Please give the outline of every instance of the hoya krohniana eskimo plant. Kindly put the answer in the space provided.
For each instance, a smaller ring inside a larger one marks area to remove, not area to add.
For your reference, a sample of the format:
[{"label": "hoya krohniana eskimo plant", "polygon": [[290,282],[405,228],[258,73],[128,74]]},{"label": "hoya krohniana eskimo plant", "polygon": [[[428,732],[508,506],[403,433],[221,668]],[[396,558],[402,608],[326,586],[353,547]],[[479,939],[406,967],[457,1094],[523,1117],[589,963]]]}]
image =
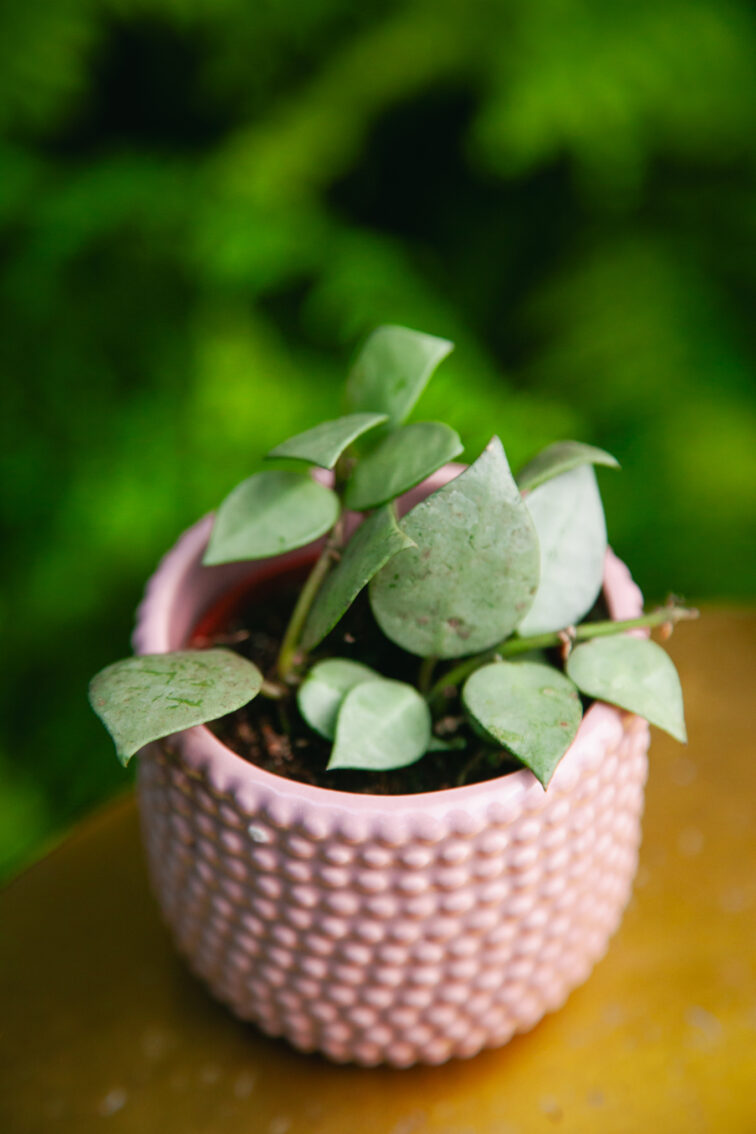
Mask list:
[{"label": "hoya krohniana eskimo plant", "polygon": [[[124,764],[145,744],[236,710],[257,696],[293,699],[309,728],[334,743],[328,767],[381,771],[411,765],[430,751],[448,749],[451,761],[465,741],[437,737],[433,721],[459,702],[473,732],[492,754],[503,749],[529,767],[545,787],[577,731],[582,717],[581,693],[637,713],[682,741],[686,739],[680,683],[672,662],[660,646],[622,631],[676,622],[695,613],[673,605],[629,621],[579,621],[592,609],[601,590],[607,542],[604,516],[593,465],[617,466],[608,452],[573,441],[554,443],[513,476],[498,436],[471,464],[399,518],[395,500],[461,454],[460,438],[450,426],[433,420],[404,424],[437,366],[453,348],[449,341],[396,326],[381,326],[365,341],[346,383],[346,415],[322,423],[278,445],[267,455],[333,471],[330,485],[311,475],[311,468],[260,471],[238,485],[219,507],[204,558],[205,565],[270,558],[322,539],[322,547],[300,592],[281,642],[276,671],[263,674],[253,663],[219,647],[129,658],[106,668],[91,681],[90,701],[112,735]],[[416,686],[354,660],[334,656],[324,641],[366,586],[376,624],[388,639],[419,659]],[[350,536],[355,512],[364,517]]]}]

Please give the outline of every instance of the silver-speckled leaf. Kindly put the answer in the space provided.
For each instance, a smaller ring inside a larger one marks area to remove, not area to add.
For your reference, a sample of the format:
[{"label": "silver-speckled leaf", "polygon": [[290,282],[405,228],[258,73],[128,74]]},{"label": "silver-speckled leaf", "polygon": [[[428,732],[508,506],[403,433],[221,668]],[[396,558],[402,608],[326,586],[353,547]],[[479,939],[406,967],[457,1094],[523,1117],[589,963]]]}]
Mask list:
[{"label": "silver-speckled leaf", "polygon": [[583,693],[637,714],[684,743],[687,739],[681,686],[675,666],[665,651],[653,641],[622,635],[594,639],[579,645],[571,652],[566,665],[567,673]]},{"label": "silver-speckled leaf", "polygon": [[336,727],[336,739],[327,769],[348,768],[378,771],[404,767],[417,761],[427,750],[431,733],[431,718],[427,703],[414,687],[398,681],[383,680],[360,683],[348,693],[341,706]]},{"label": "silver-speckled leaf", "polygon": [[601,590],[607,544],[607,535],[603,508],[594,471],[589,465],[583,465],[542,484],[525,498],[536,527],[540,549],[540,581],[534,602],[518,627],[519,633],[526,636],[558,630],[578,622],[591,608]]},{"label": "silver-speckled leaf", "polygon": [[619,462],[610,454],[602,449],[575,441],[561,441],[551,445],[538,454],[520,470],[516,478],[521,491],[532,490],[541,484],[572,469],[585,464],[596,464],[619,469]]},{"label": "silver-speckled leaf", "polygon": [[392,425],[401,424],[410,413],[437,366],[453,350],[453,342],[400,326],[385,325],[379,327],[369,336],[354,362],[347,381],[346,392],[349,409],[356,412],[388,413]]},{"label": "silver-speckled leaf", "polygon": [[125,765],[136,752],[148,743],[196,725],[214,720],[245,705],[255,697],[261,688],[262,675],[255,665],[232,651],[216,648],[205,650],[188,650],[161,654],[136,656],[110,665],[93,678],[89,687],[89,702],[112,736],[120,760]]},{"label": "silver-speckled leaf", "polygon": [[536,591],[539,577],[539,553],[535,528],[512,477],[500,440],[495,437],[480,457],[468,469],[416,506],[402,521],[404,530],[418,546],[400,553],[376,575],[370,586],[370,600],[375,617],[385,634],[403,648],[419,656],[454,657],[477,653],[505,639],[528,612]]},{"label": "silver-speckled leaf", "polygon": [[223,502],[217,512],[209,543],[203,559],[205,565],[265,558],[301,547],[323,535],[334,525],[339,513],[339,499],[332,490],[311,478],[307,473],[287,471],[266,471],[254,475],[238,485]]},{"label": "silver-speckled leaf", "polygon": [[333,468],[343,451],[358,437],[388,420],[387,414],[357,413],[324,422],[279,444],[267,454],[267,458],[291,458],[305,461],[329,469]]},{"label": "silver-speckled leaf", "polygon": [[312,650],[335,626],[360,592],[380,569],[397,553],[414,545],[413,541],[398,527],[393,507],[389,505],[380,509],[367,518],[356,530],[343,551],[341,560],[326,579],[317,595],[306,621],[302,637],[302,644],[305,650]]},{"label": "silver-speckled leaf", "polygon": [[464,686],[462,694],[463,703],[475,726],[488,738],[503,745],[524,763],[546,788],[558,764],[577,733],[582,717],[582,709],[577,690],[573,682],[551,666],[527,662],[512,663],[502,662],[484,666],[473,673]]},{"label": "silver-speckled leaf", "polygon": [[447,425],[437,422],[417,422],[394,430],[377,445],[375,449],[358,462],[346,489],[344,500],[347,507],[359,511],[374,508],[397,497],[422,481],[461,453],[463,448],[458,434]]},{"label": "silver-speckled leaf", "polygon": [[334,739],[337,717],[343,701],[349,691],[361,682],[378,680],[381,676],[366,665],[349,659],[329,658],[313,666],[298,691],[297,700],[299,710],[306,722],[318,733],[330,740]]}]

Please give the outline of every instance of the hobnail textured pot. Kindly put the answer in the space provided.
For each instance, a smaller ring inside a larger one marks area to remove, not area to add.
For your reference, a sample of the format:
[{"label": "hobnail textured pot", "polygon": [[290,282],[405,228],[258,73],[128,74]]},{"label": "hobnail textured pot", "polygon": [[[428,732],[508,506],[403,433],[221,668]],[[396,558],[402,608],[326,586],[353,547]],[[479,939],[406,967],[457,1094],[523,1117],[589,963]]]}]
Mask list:
[{"label": "hobnail textured pot", "polygon": [[[437,1063],[502,1044],[560,1006],[603,954],[627,903],[637,864],[649,728],[642,719],[595,703],[545,792],[527,769],[485,783],[433,793],[388,797],[346,794],[285,780],[244,761],[201,726],[142,750],[139,769],[139,802],[151,879],[166,920],[189,965],[238,1016],[306,1051],[318,1050],[335,1060],[365,1064]],[[203,568],[200,560],[212,526],[209,516],[188,531],[161,563],[147,588],[134,637],[137,652],[162,652],[184,646],[199,618],[231,586],[270,569],[270,563]],[[604,592],[613,618],[640,614],[642,598],[623,563],[608,553]],[[280,558],[282,568],[297,555]]]}]

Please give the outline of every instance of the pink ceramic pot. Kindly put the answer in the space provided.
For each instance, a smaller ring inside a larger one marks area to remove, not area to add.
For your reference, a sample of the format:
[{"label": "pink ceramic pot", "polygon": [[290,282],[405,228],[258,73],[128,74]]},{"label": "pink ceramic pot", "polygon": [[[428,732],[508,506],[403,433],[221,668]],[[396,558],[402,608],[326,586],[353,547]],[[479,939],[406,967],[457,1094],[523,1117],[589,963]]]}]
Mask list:
[{"label": "pink ceramic pot", "polygon": [[[438,1063],[504,1043],[561,1005],[602,956],[627,904],[637,861],[649,735],[645,720],[598,703],[588,713],[546,792],[526,769],[493,781],[434,793],[388,797],[346,794],[282,779],[242,760],[201,726],[142,750],[139,769],[140,811],[152,882],[175,941],[192,968],[238,1016],[306,1051],[318,1050],[335,1060],[372,1064]],[[270,563],[200,566],[212,523],[209,516],[187,531],[160,565],[148,586],[133,640],[138,652],[161,652],[184,647],[197,621],[228,588],[271,569]],[[613,618],[639,615],[643,599],[622,562],[608,553],[604,589]],[[282,568],[297,561],[301,552],[280,558]]]}]

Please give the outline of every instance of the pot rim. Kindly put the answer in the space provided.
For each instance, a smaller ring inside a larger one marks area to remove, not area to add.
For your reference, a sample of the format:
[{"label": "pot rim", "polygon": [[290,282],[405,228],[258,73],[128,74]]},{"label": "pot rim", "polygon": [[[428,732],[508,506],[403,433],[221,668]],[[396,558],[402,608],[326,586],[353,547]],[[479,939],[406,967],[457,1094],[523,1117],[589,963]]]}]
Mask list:
[{"label": "pot rim", "polygon": [[[594,702],[583,718],[575,738],[561,760],[546,791],[527,767],[480,783],[414,794],[380,795],[347,792],[311,785],[277,775],[245,760],[221,742],[204,724],[173,734],[170,741],[179,748],[185,765],[196,774],[207,776],[216,792],[225,796],[261,790],[308,803],[371,815],[440,808],[446,813],[450,805],[473,806],[495,799],[506,806],[519,804],[526,793],[542,799],[548,794],[571,791],[584,771],[597,766],[604,752],[618,744],[630,714],[601,702]],[[148,582],[138,610],[132,642],[136,654],[167,652],[177,647],[170,645],[170,615],[174,600],[192,569],[211,572],[224,568],[199,566],[211,532],[214,513],[209,513],[184,532],[160,562]],[[603,588],[611,619],[621,620],[637,617],[642,612],[643,598],[626,565],[608,547],[605,562]],[[254,568],[267,574],[293,565],[317,549],[317,543],[273,559],[254,561]]]}]

